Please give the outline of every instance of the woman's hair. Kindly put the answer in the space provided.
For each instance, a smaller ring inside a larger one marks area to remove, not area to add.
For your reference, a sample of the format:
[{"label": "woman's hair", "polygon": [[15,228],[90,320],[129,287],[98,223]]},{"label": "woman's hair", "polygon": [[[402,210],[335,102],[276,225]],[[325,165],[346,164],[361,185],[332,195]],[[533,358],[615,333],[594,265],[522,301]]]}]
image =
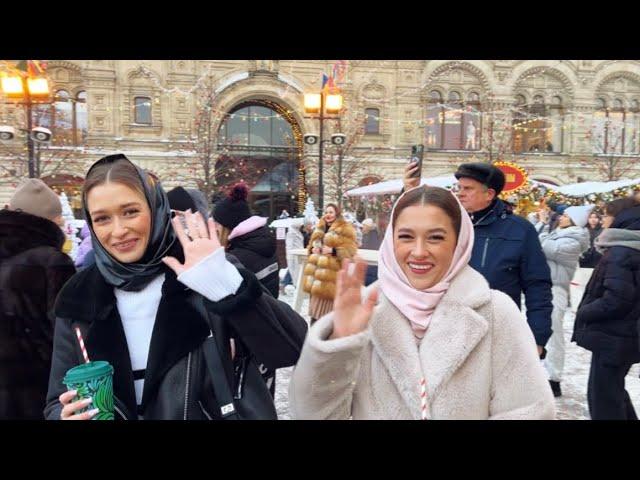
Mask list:
[{"label": "woman's hair", "polygon": [[[135,166],[129,161],[125,159],[121,159],[110,163],[102,163],[92,168],[87,175],[84,182],[82,196],[85,207],[87,206],[87,197],[89,193],[94,187],[111,182],[122,184],[138,192],[144,197],[145,195],[145,189],[141,179]],[[151,192],[155,192],[154,186],[156,182],[153,177],[147,174],[147,180],[151,186]]]},{"label": "woman's hair", "polygon": [[403,210],[408,207],[417,205],[422,206],[432,205],[438,207],[445,212],[450,219],[458,237],[460,231],[462,218],[459,204],[451,192],[439,187],[433,187],[425,185],[413,189],[402,196],[395,206],[393,214],[392,223],[394,228],[398,217]]},{"label": "woman's hair", "polygon": [[626,198],[617,199],[607,203],[605,208],[605,212],[609,215],[615,218],[622,211],[627,209],[638,205],[638,202],[632,197],[624,197]]},{"label": "woman's hair", "polygon": [[231,231],[230,229],[222,225],[220,225],[221,229],[220,230],[219,239],[220,245],[226,249],[227,247],[228,249],[229,243],[228,236],[230,235]]},{"label": "woman's hair", "polygon": [[342,217],[342,212],[341,210],[336,204],[332,203],[328,203],[325,208],[325,212],[327,207],[333,207],[336,214],[336,219]]},{"label": "woman's hair", "polygon": [[[591,216],[594,215],[597,217],[598,221],[598,225],[600,225],[602,221],[602,217],[601,216],[598,212],[594,211],[592,211],[589,215],[588,220],[590,220]],[[590,229],[592,228],[589,222],[587,222],[586,228]]]}]

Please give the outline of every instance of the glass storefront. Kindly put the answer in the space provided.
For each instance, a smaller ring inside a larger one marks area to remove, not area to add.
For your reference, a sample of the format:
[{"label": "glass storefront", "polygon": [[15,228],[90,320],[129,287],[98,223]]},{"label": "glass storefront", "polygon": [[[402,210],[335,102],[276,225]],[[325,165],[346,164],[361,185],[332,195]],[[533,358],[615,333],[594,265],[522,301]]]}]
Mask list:
[{"label": "glass storefront", "polygon": [[249,200],[254,214],[267,217],[271,220],[277,218],[284,209],[292,216],[297,213],[298,177],[299,159],[301,148],[294,132],[297,125],[293,125],[287,119],[282,108],[270,102],[257,100],[239,105],[228,113],[220,128],[218,148],[224,152],[219,158],[216,164],[216,182],[220,190],[226,191],[228,186],[240,181],[246,182],[250,189]]}]

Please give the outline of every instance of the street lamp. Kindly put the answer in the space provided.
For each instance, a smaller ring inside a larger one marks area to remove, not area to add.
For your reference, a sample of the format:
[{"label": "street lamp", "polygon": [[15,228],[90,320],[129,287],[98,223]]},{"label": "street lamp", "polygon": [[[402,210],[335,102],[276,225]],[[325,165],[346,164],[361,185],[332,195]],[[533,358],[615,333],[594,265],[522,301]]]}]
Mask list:
[{"label": "street lamp", "polygon": [[[308,93],[304,94],[304,105],[305,113],[314,115],[306,118],[315,118],[319,119],[319,143],[318,184],[319,206],[320,211],[323,212],[323,199],[324,195],[323,174],[323,128],[325,119],[337,118],[330,116],[339,114],[342,108],[343,96],[336,93],[328,93],[324,91],[319,93]],[[313,142],[306,141],[307,144],[313,144]]]},{"label": "street lamp", "polygon": [[43,76],[32,75],[28,72],[23,72],[16,70],[12,70],[12,72],[1,77],[0,86],[3,94],[13,103],[24,105],[26,109],[27,127],[28,167],[29,177],[33,178],[37,176],[35,161],[35,146],[34,142],[48,142],[51,138],[51,132],[47,129],[43,127],[33,127],[32,110],[33,104],[45,103],[50,103],[50,92],[47,78]]}]

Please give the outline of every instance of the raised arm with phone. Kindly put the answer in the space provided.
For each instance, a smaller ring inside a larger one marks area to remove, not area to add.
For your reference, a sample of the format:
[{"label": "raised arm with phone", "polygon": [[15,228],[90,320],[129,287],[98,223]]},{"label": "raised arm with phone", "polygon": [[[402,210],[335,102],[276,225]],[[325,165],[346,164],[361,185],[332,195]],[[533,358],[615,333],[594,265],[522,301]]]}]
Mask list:
[{"label": "raised arm with phone", "polygon": [[412,148],[411,155],[409,159],[409,162],[405,168],[404,172],[403,183],[404,191],[414,188],[420,185],[420,182],[422,174],[422,166],[424,149],[423,145],[414,145]]}]

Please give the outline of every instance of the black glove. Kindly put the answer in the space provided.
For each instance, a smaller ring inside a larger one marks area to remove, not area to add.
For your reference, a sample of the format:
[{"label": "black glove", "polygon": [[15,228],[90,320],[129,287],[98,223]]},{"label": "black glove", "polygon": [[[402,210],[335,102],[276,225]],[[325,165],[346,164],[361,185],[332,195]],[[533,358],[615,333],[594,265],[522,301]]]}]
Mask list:
[{"label": "black glove", "polygon": [[544,347],[542,347],[542,353],[539,358],[542,360],[545,359],[545,358],[547,354],[547,349]]}]

